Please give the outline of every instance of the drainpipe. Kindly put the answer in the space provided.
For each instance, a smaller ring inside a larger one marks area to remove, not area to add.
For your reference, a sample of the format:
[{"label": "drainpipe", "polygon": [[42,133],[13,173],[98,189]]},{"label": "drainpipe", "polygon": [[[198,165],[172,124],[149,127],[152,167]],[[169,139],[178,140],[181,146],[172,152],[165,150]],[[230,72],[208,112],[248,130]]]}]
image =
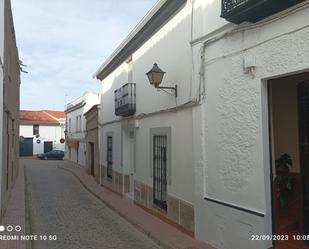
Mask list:
[{"label": "drainpipe", "polygon": [[[101,110],[101,105],[99,104],[97,108],[98,108],[98,118],[97,122],[98,128],[98,142],[99,158],[99,182],[101,187],[102,183],[102,168],[101,147],[102,144],[100,143],[102,142],[101,139],[101,131],[102,127],[98,124],[100,124],[100,120],[101,114],[100,116]],[[101,99],[100,96],[101,96],[99,93],[99,99]]]}]

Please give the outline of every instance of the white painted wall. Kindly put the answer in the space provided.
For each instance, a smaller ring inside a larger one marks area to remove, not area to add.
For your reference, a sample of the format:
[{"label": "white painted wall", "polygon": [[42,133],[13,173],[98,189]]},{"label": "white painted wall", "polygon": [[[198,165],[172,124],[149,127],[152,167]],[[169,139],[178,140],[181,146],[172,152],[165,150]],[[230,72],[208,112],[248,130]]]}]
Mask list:
[{"label": "white painted wall", "polygon": [[[206,46],[205,53],[205,66],[206,98],[202,106],[194,109],[193,119],[195,135],[194,139],[196,183],[196,236],[218,248],[254,248],[265,249],[272,245],[270,241],[252,241],[250,235],[255,234],[272,234],[271,221],[270,166],[269,157],[268,114],[266,80],[284,75],[291,74],[309,69],[309,34],[308,21],[309,9],[305,8],[276,21],[255,27],[248,24],[243,24],[247,30],[242,32],[237,32]],[[203,200],[204,196],[265,214],[261,217]],[[254,74],[244,72],[244,60],[250,57],[256,58],[256,66]],[[197,43],[193,46],[195,55],[199,54],[201,43]],[[214,15],[206,8],[202,15]],[[206,34],[206,38],[202,42],[217,34]],[[195,73],[195,79],[199,79],[198,69]],[[195,69],[200,64],[197,58]],[[221,15],[217,10],[216,16]]]},{"label": "white painted wall", "polygon": [[[190,44],[191,36],[191,16],[192,6],[189,0],[184,8],[155,34],[140,48],[132,56],[132,82],[136,84],[136,116],[175,107],[176,103],[174,97],[156,89],[150,85],[145,73],[149,71],[155,62],[166,72],[161,86],[173,86],[177,83],[178,89],[177,105],[181,105],[191,99],[191,48]],[[152,175],[150,152],[150,128],[170,127],[172,132],[171,165],[171,181],[168,187],[168,194],[193,204],[194,200],[194,174],[193,159],[192,118],[191,109],[180,110],[176,113],[161,114],[150,117],[146,117],[138,120],[139,128],[136,129],[136,153],[134,179],[152,186]],[[105,124],[101,129],[100,136],[102,143],[100,153],[102,164],[106,166],[106,139],[109,134],[113,134],[113,150],[114,170],[127,174],[131,173],[129,164],[133,161],[129,155],[128,148],[123,148],[129,144],[125,136],[124,131],[127,121]],[[102,81],[102,91],[100,119],[102,123],[113,122],[122,119],[114,115],[114,91],[129,81],[128,64],[124,63]],[[135,153],[131,153],[132,158]]]},{"label": "white painted wall", "polygon": [[[54,125],[39,125],[39,132],[40,136],[41,137],[37,138],[33,135],[33,125],[20,125],[20,136],[27,137],[32,137],[34,142],[33,145],[33,153],[34,155],[42,153],[44,153],[44,141],[52,141],[53,143],[53,149],[62,150],[64,151],[65,147],[65,145],[60,143],[60,139],[65,137],[64,132],[64,128],[60,126]],[[37,144],[37,140],[38,138],[41,142],[42,143]]]},{"label": "white painted wall", "polygon": [[[175,107],[175,99],[162,91],[159,91],[149,84],[148,78],[145,74],[152,68],[154,63],[157,62],[160,68],[166,72],[161,86],[171,86],[178,85],[178,94],[177,101],[179,105],[188,101],[190,97],[191,75],[191,59],[190,34],[191,20],[190,16],[191,12],[191,5],[189,2],[180,12],[165,25],[164,25],[160,31],[154,35],[139,49],[132,55],[133,71],[133,82],[137,84],[136,88],[137,102],[137,114],[151,112],[172,107]],[[120,119],[114,113],[114,91],[123,85],[128,82],[128,65],[124,63],[102,81],[102,94],[104,94],[102,101],[102,112],[104,112],[104,122]],[[174,62],[177,57],[177,63]]]},{"label": "white painted wall", "polygon": [[[272,234],[270,174],[267,89],[266,84],[267,79],[309,70],[309,31],[308,24],[309,8],[304,8],[289,14],[287,9],[276,21],[269,21],[255,25],[243,23],[238,31],[218,37],[240,26],[228,23],[220,17],[221,2],[214,0],[190,0],[183,9],[132,55],[133,69],[133,81],[136,85],[137,105],[137,114],[147,113],[175,106],[174,99],[162,92],[158,92],[149,84],[145,74],[152,66],[153,62],[157,62],[162,69],[167,72],[162,85],[179,85],[178,105],[196,97],[199,86],[205,82],[206,96],[201,105],[187,110],[138,119],[139,126],[136,130],[136,171],[133,178],[152,185],[149,163],[149,128],[168,126],[172,129],[172,183],[168,189],[169,193],[195,204],[195,234],[197,238],[219,248],[237,249],[241,248],[264,249],[272,246],[270,241],[251,241],[251,234]],[[105,154],[106,137],[109,132],[114,134],[114,169],[121,170],[121,159],[123,155],[127,158],[127,152],[122,152],[121,122],[116,123],[121,118],[114,116],[114,91],[128,81],[128,66],[124,63],[102,81],[102,92],[100,120],[105,123],[100,133],[102,143],[100,152],[103,164],[106,163]],[[205,200],[205,197],[259,213],[263,217]],[[246,72],[243,65],[250,60],[256,61],[254,73]],[[208,40],[216,41],[211,43],[203,45]],[[192,17],[192,2],[194,12]]]},{"label": "white painted wall", "polygon": [[192,40],[200,38],[213,32],[215,33],[219,31],[223,26],[232,27],[236,26],[236,25],[228,22],[224,19],[220,17],[221,7],[221,1],[215,0],[193,0],[194,13],[193,16],[193,25]]},{"label": "white painted wall", "polygon": [[192,146],[193,148],[191,110],[187,109],[176,113],[168,113],[139,120],[139,127],[136,131],[136,148],[137,152],[136,165],[136,171],[135,178],[151,186],[153,185],[151,161],[152,159],[150,152],[150,128],[171,127],[171,172],[167,172],[171,180],[168,185],[168,193],[178,198],[193,204],[194,200],[194,178],[193,155]]},{"label": "white painted wall", "polygon": [[[84,109],[83,107],[66,114],[68,115],[66,115],[67,120],[71,119],[71,133],[68,124],[68,134],[71,139],[84,139],[85,137],[85,128],[84,130],[86,120],[85,119],[84,115],[83,117]],[[76,118],[77,116],[81,116],[81,128],[79,129],[77,129],[77,122]]]},{"label": "white painted wall", "polygon": [[[99,93],[87,92],[77,99],[68,104],[69,107],[75,106],[84,101],[86,104],[79,108],[66,113],[66,120],[67,124],[66,125],[68,133],[68,139],[79,140],[79,149],[71,148],[71,159],[69,156],[69,149],[67,145],[65,149],[66,151],[66,158],[83,166],[87,165],[86,164],[86,145],[85,141],[86,131],[86,119],[84,115],[90,108],[99,103]],[[77,126],[77,116],[81,116],[81,127]],[[71,119],[71,132],[69,132],[69,119]]]},{"label": "white painted wall", "polygon": [[113,138],[113,170],[120,172],[122,172],[122,166],[123,168],[122,161],[122,133],[121,124],[115,124],[107,125],[103,127],[102,131],[102,135],[101,139],[103,143],[102,146],[103,150],[101,152],[101,156],[103,160],[103,164],[106,168],[107,166],[107,136],[112,136]]}]

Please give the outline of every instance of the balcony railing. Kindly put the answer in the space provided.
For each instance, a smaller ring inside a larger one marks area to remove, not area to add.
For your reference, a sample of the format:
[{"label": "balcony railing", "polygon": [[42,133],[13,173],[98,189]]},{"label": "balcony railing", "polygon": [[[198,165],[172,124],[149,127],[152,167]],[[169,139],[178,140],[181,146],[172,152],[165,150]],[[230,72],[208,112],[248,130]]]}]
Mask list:
[{"label": "balcony railing", "polygon": [[118,89],[114,91],[115,101],[115,115],[120,116],[129,116],[135,114],[136,108],[136,94],[135,87],[136,89],[136,84],[132,83],[127,83]]},{"label": "balcony railing", "polygon": [[261,20],[276,13],[286,9],[292,6],[304,1],[305,0],[246,0],[222,0],[221,17],[222,17],[231,22],[238,24],[245,21],[250,22],[256,22]]}]

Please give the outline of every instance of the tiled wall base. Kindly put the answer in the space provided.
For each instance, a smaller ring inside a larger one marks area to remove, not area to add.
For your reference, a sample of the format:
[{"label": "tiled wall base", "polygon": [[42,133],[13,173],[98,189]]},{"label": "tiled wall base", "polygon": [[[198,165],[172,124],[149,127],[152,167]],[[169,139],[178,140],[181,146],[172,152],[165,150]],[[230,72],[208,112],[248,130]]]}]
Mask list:
[{"label": "tiled wall base", "polygon": [[169,223],[174,223],[174,225],[184,231],[188,234],[192,236],[194,235],[194,208],[191,204],[170,195],[168,195],[167,211],[163,210],[156,206],[153,202],[153,188],[141,182],[134,180],[134,200],[136,204],[147,209],[151,213],[161,218]]},{"label": "tiled wall base", "polygon": [[102,185],[115,192],[122,195],[122,194],[127,193],[129,192],[130,184],[129,175],[125,175],[120,173],[116,171],[112,171],[112,178],[109,178],[107,175],[107,168],[103,166],[102,169],[102,182],[101,180]]},{"label": "tiled wall base", "polygon": [[[153,203],[153,188],[141,182],[134,180],[134,203],[141,207],[150,213],[170,224],[185,232],[191,236],[194,236],[194,208],[191,204],[177,198],[171,195],[168,195],[167,207],[167,211],[160,208]],[[101,182],[103,186],[116,193],[122,195],[130,192],[130,179],[129,175],[125,175],[115,171],[112,172],[112,178],[107,177],[107,168],[103,166],[102,169],[102,180]]]}]

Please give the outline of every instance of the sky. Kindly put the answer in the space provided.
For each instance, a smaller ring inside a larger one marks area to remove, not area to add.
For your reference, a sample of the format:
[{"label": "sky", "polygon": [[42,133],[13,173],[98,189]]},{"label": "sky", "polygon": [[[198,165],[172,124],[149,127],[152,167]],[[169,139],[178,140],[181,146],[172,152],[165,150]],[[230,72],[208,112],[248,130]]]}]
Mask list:
[{"label": "sky", "polygon": [[21,109],[32,110],[50,109],[55,110],[64,110],[65,104],[79,97],[86,91],[100,92],[100,84],[92,78],[93,74],[129,33],[154,4],[157,0],[47,0],[11,0],[17,44],[20,58],[27,67],[28,74],[21,73]]}]

